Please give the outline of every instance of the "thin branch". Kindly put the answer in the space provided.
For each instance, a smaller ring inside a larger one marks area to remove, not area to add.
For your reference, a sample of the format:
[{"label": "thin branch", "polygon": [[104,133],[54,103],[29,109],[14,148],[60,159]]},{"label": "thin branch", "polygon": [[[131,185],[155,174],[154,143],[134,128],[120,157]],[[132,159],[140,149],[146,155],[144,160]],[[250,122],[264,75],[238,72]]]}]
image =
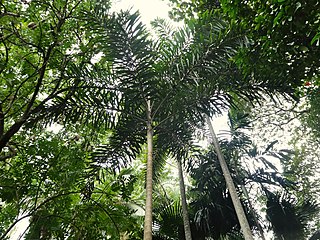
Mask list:
[{"label": "thin branch", "polygon": [[[62,219],[68,221],[68,223],[69,223],[76,228],[78,228],[76,229],[80,232],[81,231],[80,227],[79,227],[75,224],[73,224],[67,220],[70,220],[66,218],[59,215],[53,214],[51,214],[43,217],[48,218],[49,218],[53,217]],[[20,236],[18,240],[21,240],[24,236],[33,223],[35,221],[30,221],[32,222],[29,222],[28,226],[25,230]]]},{"label": "thin branch", "polygon": [[[31,75],[27,77],[27,78],[22,81],[16,89],[13,96],[9,93],[4,100],[5,102],[9,97],[11,98],[12,96],[12,99],[10,99],[10,103],[9,106],[4,113],[4,115],[8,115],[7,114],[10,110],[12,107],[14,102],[17,98],[18,94],[19,91],[26,82],[33,77],[37,75],[37,71],[36,71]],[[24,105],[18,110],[20,110],[24,107],[25,107],[27,103]],[[5,117],[7,118],[11,115],[7,116]]]},{"label": "thin branch", "polygon": [[9,12],[3,12],[5,13],[0,13],[0,18],[4,17],[5,16],[20,17],[20,15],[15,13]]},{"label": "thin branch", "polygon": [[57,15],[57,12],[60,12],[58,8],[54,5],[54,0],[51,5],[49,1],[46,2],[46,3],[52,10],[52,11],[58,20],[60,21],[60,17],[58,13]]},{"label": "thin branch", "polygon": [[[22,37],[17,29],[14,29],[14,32],[13,32],[16,37],[22,42],[20,43],[24,43],[24,44],[35,48],[39,50],[39,52],[42,52],[43,54],[44,51],[40,46],[27,41]],[[16,43],[12,42],[13,46],[14,45],[20,46]]]},{"label": "thin branch", "polygon": [[15,156],[16,156],[17,152],[15,148],[10,144],[7,145],[7,146],[10,152],[11,153],[9,153],[6,155],[0,156],[0,161],[5,162],[7,158],[8,159],[11,158]]},{"label": "thin branch", "polygon": [[66,19],[70,18],[70,16],[71,16],[73,12],[78,6],[82,1],[83,0],[80,0],[70,9],[69,14],[66,15]]},{"label": "thin branch", "polygon": [[16,155],[11,154],[7,154],[9,155],[0,156],[0,160],[1,162],[5,162],[6,160],[15,156]]},{"label": "thin branch", "polygon": [[0,138],[1,138],[4,132],[4,115],[2,106],[2,102],[0,102]]},{"label": "thin branch", "polygon": [[[5,48],[5,63],[3,63],[3,66],[0,70],[0,74],[5,70],[9,60],[9,49],[4,41],[3,40],[3,44]],[[1,41],[1,36],[0,39]]]},{"label": "thin branch", "polygon": [[104,213],[106,213],[106,214],[110,219],[115,227],[119,236],[120,236],[120,231],[117,224],[107,210],[99,203],[93,199],[90,200],[92,201],[100,208],[101,208]]}]

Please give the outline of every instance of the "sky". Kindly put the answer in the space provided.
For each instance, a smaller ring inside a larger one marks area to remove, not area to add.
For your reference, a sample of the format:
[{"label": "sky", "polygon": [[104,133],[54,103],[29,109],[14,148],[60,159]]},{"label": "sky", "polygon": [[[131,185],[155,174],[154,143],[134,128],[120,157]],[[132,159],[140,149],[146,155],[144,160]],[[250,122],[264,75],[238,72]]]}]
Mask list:
[{"label": "sky", "polygon": [[168,12],[170,9],[169,2],[166,0],[113,0],[113,5],[111,10],[116,11],[118,11],[122,9],[126,10],[131,8],[132,6],[132,10],[139,10],[141,17],[142,22],[143,22],[148,25],[150,22],[158,17],[161,18],[168,18]]}]

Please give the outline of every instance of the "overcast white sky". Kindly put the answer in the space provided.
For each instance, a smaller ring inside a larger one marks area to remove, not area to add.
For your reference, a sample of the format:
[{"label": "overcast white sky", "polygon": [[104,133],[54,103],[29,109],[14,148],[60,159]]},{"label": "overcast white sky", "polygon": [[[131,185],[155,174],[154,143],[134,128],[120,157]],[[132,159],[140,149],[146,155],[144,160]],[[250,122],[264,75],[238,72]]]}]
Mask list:
[{"label": "overcast white sky", "polygon": [[169,3],[167,0],[113,0],[113,4],[112,9],[114,11],[118,11],[122,9],[126,10],[132,8],[135,12],[135,10],[139,10],[141,17],[142,21],[146,24],[148,24],[153,20],[158,17],[163,18],[168,18],[168,11],[170,10]]}]

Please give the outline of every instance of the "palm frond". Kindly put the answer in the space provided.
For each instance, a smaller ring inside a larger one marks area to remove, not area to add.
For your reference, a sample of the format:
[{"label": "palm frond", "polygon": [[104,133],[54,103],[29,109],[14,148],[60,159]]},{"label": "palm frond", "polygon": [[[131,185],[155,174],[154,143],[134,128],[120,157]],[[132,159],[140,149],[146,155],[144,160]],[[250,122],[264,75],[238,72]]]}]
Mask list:
[{"label": "palm frond", "polygon": [[124,99],[119,90],[113,84],[113,78],[108,68],[102,69],[91,64],[78,65],[73,63],[65,74],[65,78],[68,78],[68,85],[63,86],[62,90],[58,91],[51,95],[47,96],[47,104],[38,106],[34,111],[38,112],[34,120],[45,118],[47,122],[61,122],[59,123],[70,122],[74,123],[80,121],[86,124],[90,124],[96,127],[100,127],[107,128],[114,127],[117,121],[117,113],[121,111]]},{"label": "palm frond", "polygon": [[[272,171],[268,170],[267,171],[262,168],[258,168],[254,173],[248,174],[248,180],[258,183],[262,185],[267,184],[269,185],[280,186],[284,188],[289,188],[294,189],[296,184],[297,183],[293,182],[286,178],[280,175],[280,173],[276,170]],[[270,165],[271,167],[274,165]],[[267,161],[266,161],[266,162],[270,163]]]},{"label": "palm frond", "polygon": [[155,72],[153,66],[154,58],[155,54],[152,48],[152,43],[144,25],[140,22],[140,16],[138,12],[131,14],[128,12],[120,12],[120,13],[111,17],[109,24],[105,27],[102,21],[99,28],[102,32],[103,30],[104,41],[101,47],[105,58],[112,62],[112,71],[115,75],[117,84],[120,90],[124,92],[125,90],[128,98],[145,98],[151,95],[153,89]]},{"label": "palm frond", "polygon": [[160,204],[159,208],[154,209],[154,224],[156,228],[155,227],[154,235],[158,237],[162,237],[162,239],[183,239],[184,233],[182,217],[182,208],[180,204],[180,201],[172,201],[174,202]]},{"label": "palm frond", "polygon": [[306,226],[308,219],[318,211],[319,211],[319,206],[310,200],[304,201],[300,203],[296,201],[296,199],[285,193],[274,193],[265,189],[266,194],[267,198],[267,219],[271,222],[273,229],[275,233],[279,238],[286,239],[303,239],[304,233],[304,229]]},{"label": "palm frond", "polygon": [[93,159],[94,165],[99,165],[104,168],[108,168],[112,171],[116,171],[124,167],[134,159],[140,154],[142,150],[142,146],[146,140],[145,127],[142,122],[133,117],[123,116],[121,115],[117,124],[114,130],[113,129],[111,135],[109,138],[107,143],[98,147],[92,155]]}]

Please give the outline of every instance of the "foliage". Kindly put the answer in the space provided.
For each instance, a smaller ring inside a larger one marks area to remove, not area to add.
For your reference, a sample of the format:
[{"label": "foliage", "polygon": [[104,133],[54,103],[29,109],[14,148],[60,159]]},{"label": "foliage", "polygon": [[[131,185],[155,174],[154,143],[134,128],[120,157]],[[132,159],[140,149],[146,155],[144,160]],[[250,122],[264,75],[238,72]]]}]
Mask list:
[{"label": "foliage", "polygon": [[280,194],[279,192],[275,194],[265,189],[267,200],[267,219],[271,222],[273,231],[278,239],[305,239],[306,236],[305,231],[308,227],[307,223],[314,214],[319,211],[319,207],[314,203],[307,199],[302,200],[304,201],[298,202],[292,197],[287,193]]},{"label": "foliage", "polygon": [[175,202],[173,200],[172,202],[159,204],[160,205],[156,208],[154,210],[155,215],[154,219],[154,224],[155,230],[154,235],[154,239],[184,239],[184,232],[182,218],[182,210],[181,205],[179,200]]},{"label": "foliage", "polygon": [[[0,100],[0,139],[1,161],[16,155],[14,136],[24,127],[33,123],[39,124],[39,120],[44,119],[48,112],[47,108],[57,108],[53,103],[57,100],[64,101],[72,96],[77,88],[85,88],[86,84],[78,75],[85,63],[90,63],[95,53],[95,49],[88,46],[88,39],[85,33],[85,20],[82,13],[85,9],[90,9],[92,2],[86,1],[55,1],[51,2],[35,0],[31,1],[2,1],[0,5],[1,12],[0,47],[1,51],[0,60],[1,87]],[[62,103],[58,108],[65,108]]]},{"label": "foliage", "polygon": [[[270,100],[258,107],[250,108],[251,114],[250,118],[253,119],[253,128],[252,137],[260,142],[259,146],[265,146],[265,143],[271,138],[278,139],[278,143],[273,146],[277,149],[280,146],[288,146],[294,151],[291,157],[280,161],[282,168],[282,174],[289,182],[294,183],[294,190],[290,190],[298,204],[309,201],[319,204],[318,198],[319,186],[319,150],[318,152],[319,144],[313,129],[308,127],[305,122],[309,117],[310,110],[306,103],[308,97],[314,86],[304,86],[301,91],[306,98],[298,104],[293,102],[289,102],[281,98],[278,99],[284,104],[281,105]],[[306,231],[305,236],[310,235],[318,229],[319,221],[319,213],[312,216],[313,221],[308,223],[308,227],[304,229]],[[279,192],[280,197],[285,193]],[[315,102],[315,109],[317,105]]]},{"label": "foliage", "polygon": [[310,133],[314,136],[315,140],[320,139],[320,137],[319,130],[320,132],[318,121],[319,123],[319,110],[320,112],[319,105],[319,101],[320,91],[319,93],[320,86],[319,77],[315,77],[309,82],[310,81],[305,82],[305,85],[304,90],[301,94],[305,96],[306,99],[306,103],[308,111],[307,113],[301,116],[301,122],[310,128],[312,133]]},{"label": "foliage", "polygon": [[[288,239],[299,238],[299,234],[307,237],[310,220],[319,212],[319,208],[312,195],[301,195],[298,181],[295,177],[296,170],[285,170],[282,174],[274,164],[275,159],[279,159],[286,166],[288,166],[288,161],[293,161],[294,157],[293,152],[285,150],[277,151],[272,150],[278,141],[271,142],[264,151],[259,151],[245,132],[249,129],[248,115],[232,110],[230,116],[230,125],[231,129],[229,138],[221,141],[221,145],[231,171],[236,186],[246,210],[250,223],[252,227],[264,226],[263,217],[259,212],[266,210],[267,218],[277,236],[288,237]],[[195,185],[192,191],[193,192],[192,212],[195,224],[204,233],[217,239],[222,235],[232,234],[238,231],[239,227],[223,177],[214,152],[210,150],[203,155],[199,155],[198,160],[191,163],[191,175]],[[288,208],[288,212],[284,216],[282,211],[276,211],[283,204]],[[288,221],[293,221],[301,227],[295,227],[295,231],[290,231],[292,225]],[[261,206],[260,210],[253,210],[258,207]],[[284,220],[287,216],[291,220]]]},{"label": "foliage", "polygon": [[[217,159],[213,152],[212,152],[207,155],[203,161],[199,162],[199,166],[194,168],[191,175],[195,182],[195,188],[192,190],[193,194],[193,200],[191,204],[192,211],[194,211],[193,216],[193,220],[199,230],[208,237],[210,236],[217,240],[221,236],[225,236],[234,232],[232,231],[239,231],[240,227],[230,196],[230,195],[226,189],[226,185],[220,168],[217,163]],[[252,217],[248,216],[252,227]],[[249,208],[244,206],[247,213]],[[243,206],[245,204],[242,200]]]},{"label": "foliage", "polygon": [[249,74],[254,74],[256,78],[264,79],[277,78],[294,88],[303,85],[303,79],[312,79],[314,75],[319,75],[319,65],[317,59],[319,52],[319,14],[316,7],[320,4],[318,0],[308,1],[280,1],[262,2],[253,0],[244,2],[238,1],[185,1],[181,2],[172,0],[174,7],[171,15],[178,18],[199,17],[205,12],[209,10],[213,10],[217,13],[223,14],[232,24],[239,27],[240,31],[245,33],[250,40],[250,47],[239,54],[238,61],[242,70]]},{"label": "foliage", "polygon": [[[274,43],[248,33],[251,39],[250,44],[260,51],[262,57],[252,70],[246,63],[255,61],[253,48],[241,48],[249,43],[246,37],[238,32],[233,24],[236,19],[230,24],[212,11],[201,11],[208,4],[204,1],[199,1],[199,18],[192,18],[183,29],[172,30],[165,21],[158,19],[153,24],[156,34],[156,40],[152,39],[140,19],[139,14],[126,11],[113,14],[109,12],[109,1],[32,1],[1,1],[0,23],[0,69],[2,90],[0,94],[0,169],[1,225],[2,237],[6,237],[11,229],[23,218],[29,218],[30,222],[25,235],[27,239],[102,239],[109,236],[118,237],[125,235],[131,239],[141,239],[141,221],[133,205],[140,204],[144,189],[144,172],[126,168],[135,159],[144,157],[147,125],[150,124],[154,132],[154,180],[160,179],[168,156],[186,160],[192,155],[199,152],[193,141],[194,131],[203,125],[203,114],[216,115],[242,99],[249,102],[257,101],[265,94],[272,96],[276,92],[293,94],[293,88],[300,84],[299,80],[278,81],[278,78],[264,76],[271,69],[276,69],[273,75],[287,76],[288,60],[295,68],[301,59],[305,59],[307,64],[313,64],[312,54],[300,56],[295,60],[293,54],[300,49],[296,47],[275,53],[267,47]],[[193,231],[201,237],[208,236],[219,237],[223,235],[238,237],[239,226],[214,153],[210,151],[191,168],[196,184],[193,204],[194,218],[192,225]],[[256,181],[265,187],[269,185],[286,188],[296,181],[291,175],[282,178],[273,164],[259,156],[256,148],[251,149],[251,139],[236,130],[246,125],[245,117],[231,122],[233,133],[231,141],[221,141],[240,194],[241,186]],[[154,212],[155,222],[159,227],[154,234],[172,238],[183,238],[180,204],[167,200],[162,204],[158,193],[154,193],[159,201]],[[242,166],[240,161],[257,157],[271,172],[260,169],[253,173]],[[54,122],[64,123],[65,130],[54,135],[43,128]],[[276,21],[275,28],[279,28],[290,20],[281,15]],[[251,20],[248,15],[241,27],[253,26]],[[255,213],[249,211],[248,199],[242,198],[249,216]],[[278,2],[282,7],[276,8],[276,12],[292,5]],[[282,61],[274,60],[288,52],[290,56]],[[314,38],[307,52],[313,50],[318,38]],[[213,217],[212,213],[226,220],[223,224]],[[282,48],[284,43],[277,34],[276,42]],[[272,156],[287,158],[285,151]],[[269,57],[276,62],[263,67]],[[222,8],[230,18],[237,17],[226,11],[222,1]],[[306,10],[307,6],[301,5],[296,12]],[[306,68],[303,64],[300,69],[302,76]],[[296,210],[296,202],[289,202],[292,206]],[[252,219],[251,226],[258,225]],[[267,148],[267,152],[273,147],[274,143]],[[196,1],[190,1],[196,7]],[[215,1],[215,7],[221,7]],[[243,57],[249,52],[249,58]]]},{"label": "foliage", "polygon": [[23,218],[30,217],[30,224],[27,230],[26,239],[43,238],[48,239],[55,238],[59,239],[82,238],[102,238],[109,235],[114,236],[127,232],[133,236],[139,231],[133,233],[131,229],[140,229],[139,220],[132,215],[135,211],[129,207],[130,196],[133,189],[132,186],[136,178],[128,171],[123,171],[115,176],[106,173],[102,176],[97,176],[88,170],[91,163],[89,146],[94,143],[87,136],[87,132],[83,131],[83,136],[79,135],[79,128],[76,134],[62,132],[58,134],[54,134],[45,131],[39,134],[39,130],[35,131],[33,142],[26,143],[18,154],[10,162],[10,167],[6,165],[2,166],[1,175],[2,188],[0,193],[4,211],[0,216],[5,218],[5,214],[14,204],[16,211],[9,215],[8,222],[3,221],[1,227],[5,229],[3,238],[7,233],[19,220],[12,219],[19,215]]},{"label": "foliage", "polygon": [[207,10],[209,11],[217,9],[221,8],[220,7],[220,2],[217,0],[209,0],[211,1],[205,0],[193,0],[187,1],[169,0],[172,4],[172,8],[170,12],[169,11],[169,16],[176,21],[187,20],[191,18],[197,18],[203,12]]},{"label": "foliage", "polygon": [[221,1],[222,8],[230,19],[241,25],[250,34],[250,38],[254,41],[254,48],[258,47],[259,50],[250,52],[253,54],[258,53],[260,57],[270,61],[271,64],[275,63],[282,67],[282,71],[288,71],[293,85],[301,85],[301,80],[307,78],[311,78],[315,75],[319,74],[318,70],[319,66],[316,59],[319,53],[319,48],[316,43],[319,30],[318,26],[319,14],[314,7],[320,4],[317,0],[312,1],[277,1],[265,3],[252,1],[244,3],[237,2]]}]

